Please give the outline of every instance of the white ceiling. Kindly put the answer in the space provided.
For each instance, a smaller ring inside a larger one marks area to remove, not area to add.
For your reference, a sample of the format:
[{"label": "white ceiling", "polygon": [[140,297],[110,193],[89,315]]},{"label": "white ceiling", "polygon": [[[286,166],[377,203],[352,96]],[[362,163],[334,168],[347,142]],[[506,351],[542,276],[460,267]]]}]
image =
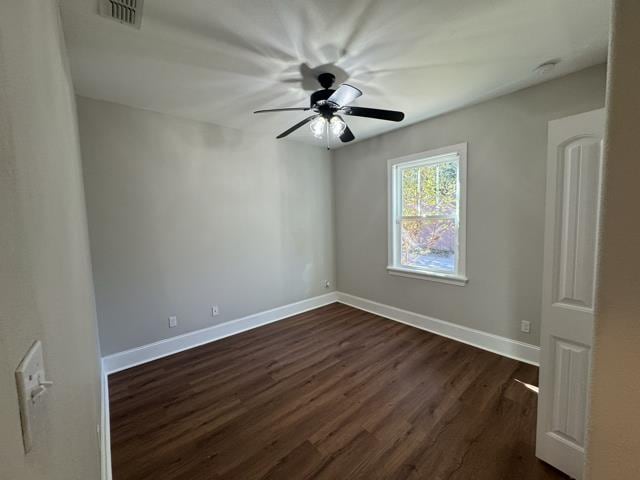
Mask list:
[{"label": "white ceiling", "polygon": [[[606,61],[609,9],[608,0],[145,0],[141,31],[97,15],[97,0],[61,0],[64,27],[76,91],[81,95],[275,136],[307,115],[303,112],[252,115],[253,110],[271,107],[307,106],[310,89],[315,89],[314,72],[331,71],[365,92],[353,105],[402,110],[407,114],[404,123],[349,117],[348,121],[358,141],[441,113],[591,66]],[[550,75],[533,74],[536,65],[554,58],[563,60]],[[306,126],[287,138],[316,143]]]}]

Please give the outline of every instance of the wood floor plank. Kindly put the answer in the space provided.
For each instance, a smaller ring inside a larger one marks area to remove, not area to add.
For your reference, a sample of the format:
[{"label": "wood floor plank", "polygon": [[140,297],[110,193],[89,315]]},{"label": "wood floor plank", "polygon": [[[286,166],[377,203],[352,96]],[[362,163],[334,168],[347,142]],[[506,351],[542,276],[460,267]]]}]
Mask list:
[{"label": "wood floor plank", "polygon": [[458,480],[465,479],[560,479],[566,477],[534,457],[536,394],[530,387],[537,382],[537,368],[340,304],[333,304],[109,376],[113,480],[216,479],[384,479],[419,478]]}]

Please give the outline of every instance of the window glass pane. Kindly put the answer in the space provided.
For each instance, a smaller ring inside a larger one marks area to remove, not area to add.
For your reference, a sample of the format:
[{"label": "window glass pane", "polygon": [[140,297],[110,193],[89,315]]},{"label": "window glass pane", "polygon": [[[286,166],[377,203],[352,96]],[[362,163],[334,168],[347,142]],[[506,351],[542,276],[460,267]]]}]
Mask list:
[{"label": "window glass pane", "polygon": [[422,218],[413,218],[401,220],[401,250],[400,261],[402,266],[409,267],[416,267],[449,273],[456,272],[456,222],[454,218],[442,218],[438,219]]},{"label": "window glass pane", "polygon": [[437,166],[432,165],[430,166],[417,167],[420,177],[419,185],[420,191],[419,195],[420,207],[420,215],[437,215],[437,205],[438,201],[437,190]]},{"label": "window glass pane", "polygon": [[420,173],[420,216],[426,216],[444,215],[457,216],[457,183],[458,167],[457,162],[444,162],[434,165],[419,167]]},{"label": "window glass pane", "polygon": [[402,204],[402,209],[401,216],[418,216],[418,178],[419,168],[407,168],[401,170],[401,182]]},{"label": "window glass pane", "polygon": [[458,163],[453,161],[435,164],[411,167],[401,169],[401,216],[405,217],[412,216],[433,216],[438,215],[457,216],[457,189]]}]

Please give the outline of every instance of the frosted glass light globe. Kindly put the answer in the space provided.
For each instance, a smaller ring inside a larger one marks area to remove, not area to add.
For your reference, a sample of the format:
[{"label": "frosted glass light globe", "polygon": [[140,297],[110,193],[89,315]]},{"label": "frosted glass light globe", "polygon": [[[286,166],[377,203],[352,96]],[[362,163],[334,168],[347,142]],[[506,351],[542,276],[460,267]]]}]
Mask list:
[{"label": "frosted glass light globe", "polygon": [[312,120],[309,125],[311,130],[313,134],[316,138],[322,138],[325,132],[326,126],[326,120],[323,116],[319,116]]},{"label": "frosted glass light globe", "polygon": [[330,128],[332,133],[337,137],[339,137],[345,131],[346,127],[346,123],[340,118],[336,116],[333,116],[330,121]]}]

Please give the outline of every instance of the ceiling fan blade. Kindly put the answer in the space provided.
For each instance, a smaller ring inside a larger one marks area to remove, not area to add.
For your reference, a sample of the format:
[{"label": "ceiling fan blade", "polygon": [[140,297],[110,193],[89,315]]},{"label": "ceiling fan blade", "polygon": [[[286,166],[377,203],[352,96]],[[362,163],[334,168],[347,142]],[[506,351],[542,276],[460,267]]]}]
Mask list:
[{"label": "ceiling fan blade", "polygon": [[290,134],[294,131],[306,124],[315,118],[319,116],[320,115],[311,115],[282,133],[275,138],[279,139],[285,137]]},{"label": "ceiling fan blade", "polygon": [[340,107],[344,107],[352,102],[357,98],[362,95],[362,91],[348,84],[342,84],[326,101],[336,104]]},{"label": "ceiling fan blade", "polygon": [[339,138],[343,143],[347,143],[352,141],[356,138],[355,137],[349,127],[347,126],[342,134]]},{"label": "ceiling fan blade", "polygon": [[278,112],[283,111],[307,111],[311,109],[312,108],[306,107],[297,107],[295,108],[286,108],[268,109],[255,111],[253,112],[254,114],[259,113]]},{"label": "ceiling fan blade", "polygon": [[[344,143],[347,143],[352,141],[356,138],[355,137],[349,127],[345,121],[345,128],[343,132],[340,136],[340,140]],[[344,122],[344,120],[341,116],[337,115],[338,118]]]},{"label": "ceiling fan blade", "polygon": [[343,110],[343,113],[347,115],[365,117],[398,122],[404,120],[404,113],[399,111],[386,110],[361,107],[348,107]]}]

